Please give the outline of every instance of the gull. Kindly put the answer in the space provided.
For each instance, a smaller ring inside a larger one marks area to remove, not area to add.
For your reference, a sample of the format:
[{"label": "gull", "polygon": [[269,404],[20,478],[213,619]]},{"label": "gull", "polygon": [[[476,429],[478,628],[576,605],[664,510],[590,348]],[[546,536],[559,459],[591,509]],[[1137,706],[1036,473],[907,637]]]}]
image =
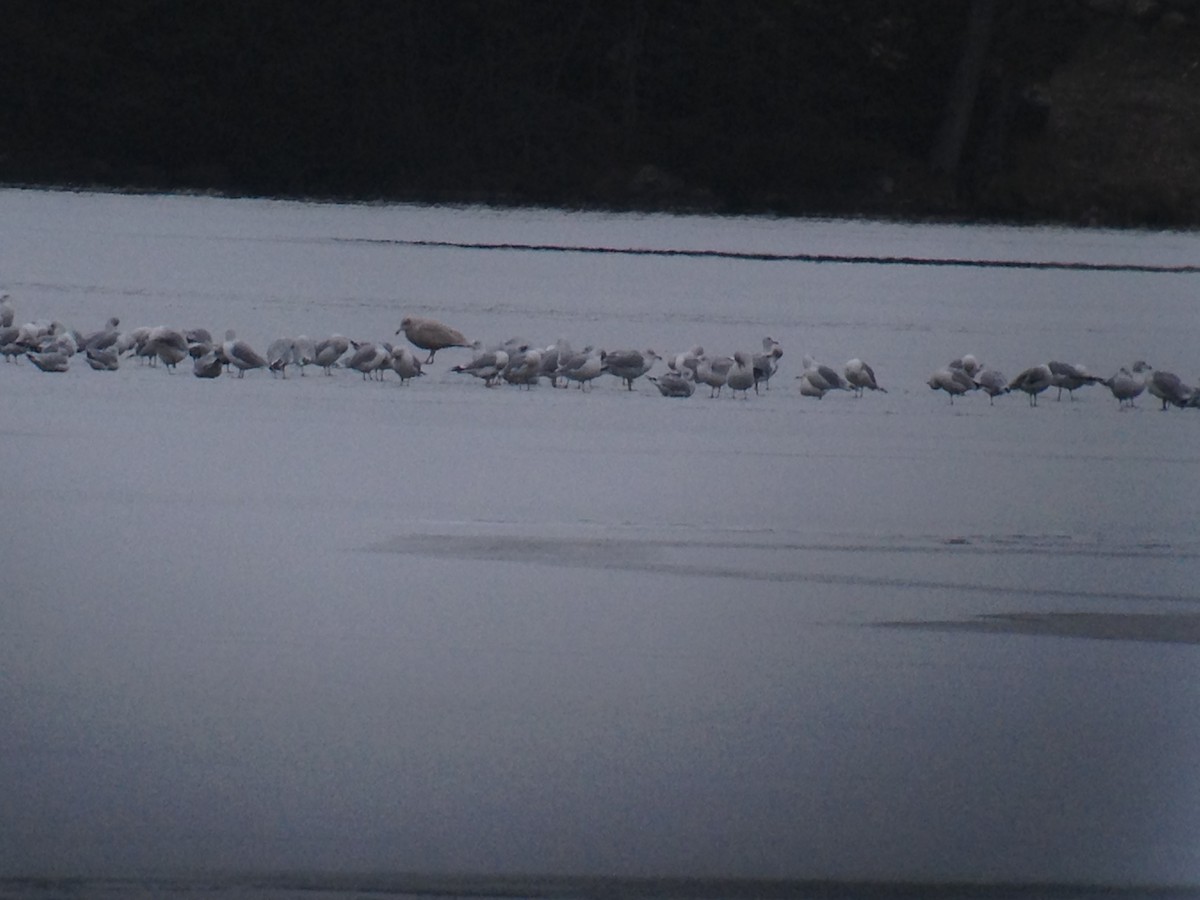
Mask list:
[{"label": "gull", "polygon": [[460,331],[435,320],[413,316],[407,316],[402,319],[400,328],[395,332],[398,336],[402,331],[410,343],[421,349],[430,351],[424,364],[432,364],[437,350],[453,347],[472,347]]},{"label": "gull", "polygon": [[994,405],[994,397],[1009,392],[1008,381],[998,369],[984,367],[979,370],[972,381],[989,396],[989,405]]},{"label": "gull", "polygon": [[1151,394],[1162,401],[1162,411],[1166,410],[1169,404],[1182,408],[1188,405],[1193,398],[1194,391],[1182,382],[1178,376],[1171,372],[1155,370],[1147,364],[1143,364],[1143,371],[1148,372],[1146,387]]},{"label": "gull", "polygon": [[331,369],[350,348],[350,341],[342,335],[336,334],[315,344],[314,362],[322,367],[327,375],[331,375]]},{"label": "gull", "polygon": [[982,366],[973,354],[966,354],[954,360],[948,364],[950,368],[961,369],[972,378],[979,372]]},{"label": "gull", "polygon": [[659,377],[647,376],[648,380],[655,385],[663,397],[682,398],[691,397],[695,390],[694,381],[685,374],[673,370],[669,370]]},{"label": "gull", "polygon": [[721,389],[725,386],[729,372],[734,363],[733,357],[723,356],[715,358],[702,357],[698,362],[695,372],[695,381],[710,386],[710,398],[719,397]]},{"label": "gull", "polygon": [[399,377],[402,385],[406,384],[413,378],[423,375],[421,364],[409,348],[404,345],[393,349],[390,364]]},{"label": "gull", "polygon": [[1131,368],[1121,367],[1118,372],[1102,383],[1109,388],[1114,398],[1118,399],[1119,409],[1126,406],[1135,407],[1134,399],[1145,391],[1146,383],[1143,374],[1146,364],[1139,361]]},{"label": "gull", "polygon": [[760,381],[769,391],[769,381],[778,370],[779,360],[783,354],[782,346],[768,335],[762,339],[763,352],[754,354],[752,358],[752,362],[755,378],[756,393]]},{"label": "gull", "polygon": [[552,387],[559,387],[557,370],[561,360],[565,360],[572,352],[569,342],[564,338],[560,338],[553,344],[541,350],[541,368],[540,375],[550,379]]},{"label": "gull", "polygon": [[4,355],[7,362],[12,362],[27,350],[33,348],[24,344],[21,339],[21,329],[15,326],[0,326],[0,354]]},{"label": "gull", "polygon": [[483,380],[486,388],[494,385],[496,379],[507,365],[509,357],[508,353],[501,349],[481,351],[477,351],[475,356],[468,364],[454,366],[450,371],[458,373],[466,373]]},{"label": "gull", "polygon": [[1009,390],[1020,390],[1026,393],[1029,397],[1030,406],[1036,406],[1038,395],[1053,384],[1053,375],[1048,365],[1044,364],[1038,364],[1022,371],[1008,384]]},{"label": "gull", "polygon": [[587,347],[583,351],[574,354],[560,363],[557,374],[570,381],[576,381],[581,391],[586,390],[591,381],[598,377],[603,372],[603,362],[601,354],[595,351],[591,347]]},{"label": "gull", "polygon": [[314,341],[305,335],[301,335],[293,340],[293,361],[300,369],[301,376],[305,375],[305,366],[315,363],[316,355],[316,349]]},{"label": "gull", "polygon": [[143,348],[143,353],[148,356],[155,356],[170,370],[175,368],[177,364],[189,355],[189,348],[184,334],[176,329],[162,326],[151,329]]},{"label": "gull", "polygon": [[733,364],[727,373],[726,384],[735,395],[737,391],[741,391],[743,399],[748,399],[748,389],[756,386],[753,369],[752,356],[742,351],[738,351],[733,354]]},{"label": "gull", "polygon": [[288,338],[278,338],[268,345],[266,356],[268,367],[272,374],[279,373],[286,380],[286,367],[296,362],[297,358],[296,348],[294,339]]},{"label": "gull", "polygon": [[225,340],[221,347],[227,362],[238,369],[238,378],[243,378],[246,370],[267,367],[268,361],[243,340],[237,340],[234,329],[230,329],[225,332]]},{"label": "gull", "polygon": [[515,355],[511,356],[502,373],[504,380],[519,387],[524,386],[529,390],[537,382],[541,375],[542,369],[542,356],[541,351],[534,349],[519,350]]},{"label": "gull", "polygon": [[119,366],[119,356],[113,349],[88,347],[85,350],[85,357],[88,364],[93,370],[102,371],[116,371]]},{"label": "gull", "polygon": [[361,373],[364,381],[373,377],[375,373],[379,371],[379,380],[383,378],[383,366],[389,366],[393,347],[390,343],[385,342],[378,346],[371,342],[365,342],[361,343],[350,341],[355,350],[345,363],[346,367],[353,369]]},{"label": "gull", "polygon": [[[830,366],[817,363],[811,356],[805,355],[802,360],[802,373],[799,377],[802,381],[802,395],[822,397],[826,392],[833,390],[853,390],[851,384],[838,372]],[[803,390],[805,381],[809,386],[809,394]]]},{"label": "gull", "polygon": [[83,350],[92,349],[105,350],[116,344],[120,336],[118,329],[119,323],[119,318],[111,317],[107,321],[103,329],[81,337],[78,344]]},{"label": "gull", "polygon": [[7,328],[12,326],[15,318],[15,311],[11,303],[10,295],[6,292],[0,294],[0,328]]},{"label": "gull", "polygon": [[1057,399],[1061,400],[1062,390],[1066,389],[1073,401],[1073,391],[1085,385],[1103,382],[1099,377],[1088,374],[1083,366],[1055,361],[1050,361],[1048,367],[1052,376],[1052,386],[1057,387],[1058,391]]},{"label": "gull", "polygon": [[886,393],[886,390],[878,385],[875,374],[871,366],[860,359],[855,358],[848,361],[845,366],[844,375],[847,382],[851,385],[856,397],[861,397],[866,389]]},{"label": "gull", "polygon": [[655,361],[661,358],[654,350],[650,349],[645,351],[629,350],[614,351],[603,354],[603,369],[611,374],[620,378],[626,383],[628,391],[632,391],[634,380],[646,374],[652,367]]},{"label": "gull", "polygon": [[54,372],[59,373],[67,371],[69,366],[69,356],[61,351],[29,351],[24,354],[37,368],[44,372]]},{"label": "gull", "polygon": [[212,349],[207,353],[194,358],[193,369],[194,375],[199,378],[212,379],[219,377],[222,373],[224,365],[223,355]]},{"label": "gull", "polygon": [[700,359],[705,355],[703,347],[697,345],[686,351],[678,353],[667,360],[667,367],[677,372],[683,372],[685,369],[690,371],[693,375],[698,365]]},{"label": "gull", "polygon": [[953,404],[954,398],[978,387],[972,378],[963,367],[961,360],[957,360],[935,371],[926,382],[932,390],[944,390],[950,397],[950,403]]}]

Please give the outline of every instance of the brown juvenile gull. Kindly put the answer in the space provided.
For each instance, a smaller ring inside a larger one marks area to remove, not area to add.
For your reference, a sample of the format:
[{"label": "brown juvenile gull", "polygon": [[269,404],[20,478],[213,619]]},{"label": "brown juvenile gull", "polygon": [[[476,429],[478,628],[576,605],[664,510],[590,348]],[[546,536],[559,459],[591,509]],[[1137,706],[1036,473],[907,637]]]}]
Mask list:
[{"label": "brown juvenile gull", "polygon": [[432,364],[437,350],[453,347],[471,347],[472,345],[460,331],[435,320],[413,316],[405,316],[402,321],[400,328],[396,330],[397,335],[403,332],[410,343],[421,349],[430,351],[424,364]]}]

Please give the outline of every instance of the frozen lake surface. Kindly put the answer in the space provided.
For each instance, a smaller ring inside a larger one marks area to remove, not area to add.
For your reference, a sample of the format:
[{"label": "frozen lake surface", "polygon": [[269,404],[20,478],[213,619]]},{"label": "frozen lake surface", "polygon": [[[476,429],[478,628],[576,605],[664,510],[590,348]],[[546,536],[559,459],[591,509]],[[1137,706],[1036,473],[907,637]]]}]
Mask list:
[{"label": "frozen lake surface", "polygon": [[[56,319],[87,332],[116,314],[123,324],[233,329],[260,349],[283,334],[391,340],[404,314],[435,316],[484,341],[569,339],[575,347],[753,350],[770,334],[785,350],[772,390],[746,399],[663,400],[643,379],[632,394],[607,375],[591,391],[491,389],[448,369],[471,352],[446,349],[414,384],[365,383],[352,371],[274,379],[263,371],[206,381],[127,361],[117,373],[93,373],[79,359],[61,376],[0,362],[3,599],[0,603],[0,876],[316,871],[1147,884],[1200,884],[1200,411],[1119,408],[1103,386],[1030,409],[1023,396],[946,398],[924,386],[929,372],[968,351],[1010,374],[1053,357],[1106,376],[1139,358],[1200,381],[1200,274],[812,263],[722,258],[462,249],[414,242],[495,243],[1181,266],[1200,260],[1200,236],[786,220],[691,218],[52,193],[0,190],[0,280],[22,320]],[[805,352],[836,366],[857,355],[873,365],[888,394],[801,398],[794,380]]]}]

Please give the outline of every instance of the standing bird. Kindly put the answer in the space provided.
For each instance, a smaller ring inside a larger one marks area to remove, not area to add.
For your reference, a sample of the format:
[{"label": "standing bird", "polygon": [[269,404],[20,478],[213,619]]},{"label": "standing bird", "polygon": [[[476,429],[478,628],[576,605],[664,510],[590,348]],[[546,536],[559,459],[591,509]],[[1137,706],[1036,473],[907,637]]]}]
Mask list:
[{"label": "standing bird", "polygon": [[459,365],[452,367],[451,372],[469,374],[483,380],[485,387],[491,387],[507,365],[510,357],[507,352],[501,349],[477,352],[471,361],[465,365]]},{"label": "standing bird", "polygon": [[346,367],[361,372],[364,381],[373,377],[375,373],[379,371],[379,380],[383,379],[383,368],[390,365],[392,350],[391,344],[386,342],[378,346],[371,342],[356,343],[351,341],[355,349],[346,362]]},{"label": "standing bird", "polygon": [[942,390],[949,394],[951,406],[955,397],[976,389],[978,386],[962,366],[961,360],[957,360],[935,371],[926,382],[932,390]]},{"label": "standing bird", "polygon": [[273,374],[278,373],[286,380],[286,366],[297,362],[297,353],[294,339],[288,338],[276,338],[267,348],[266,357],[269,369]]},{"label": "standing bird", "polygon": [[1194,396],[1194,391],[1182,382],[1178,376],[1171,372],[1155,370],[1147,364],[1143,364],[1143,371],[1149,372],[1146,382],[1146,387],[1151,394],[1162,401],[1162,411],[1167,410],[1169,404],[1182,408],[1188,405]]},{"label": "standing bird", "polygon": [[314,362],[322,367],[327,375],[331,375],[331,369],[350,348],[350,341],[342,335],[335,334],[330,337],[319,342],[315,345]]},{"label": "standing bird", "polygon": [[423,375],[421,364],[409,348],[404,345],[393,349],[390,362],[391,367],[399,376],[401,384],[405,385],[413,378]]},{"label": "standing bird", "polygon": [[660,357],[655,351],[649,349],[645,351],[625,350],[608,352],[603,355],[603,370],[622,379],[626,383],[628,391],[632,391],[634,380],[646,374]]},{"label": "standing bird", "polygon": [[994,397],[1009,392],[1008,381],[999,370],[991,368],[981,368],[974,377],[974,383],[989,395],[989,405],[994,405]]},{"label": "standing bird", "polygon": [[1126,406],[1135,407],[1134,399],[1144,392],[1146,384],[1143,374],[1145,370],[1145,364],[1139,361],[1133,365],[1132,369],[1121,367],[1118,372],[1102,383],[1109,388],[1114,398],[1118,400],[1119,409]]},{"label": "standing bird", "polygon": [[542,360],[541,350],[527,349],[515,351],[510,357],[508,362],[500,375],[505,381],[518,387],[524,386],[529,390],[538,381],[541,375]]},{"label": "standing bird", "polygon": [[1048,367],[1052,376],[1052,386],[1057,387],[1058,391],[1057,399],[1061,401],[1061,394],[1064,389],[1068,391],[1070,398],[1074,399],[1073,392],[1080,387],[1090,384],[1099,383],[1104,379],[1088,374],[1083,366],[1055,361],[1050,361]]},{"label": "standing bird", "polygon": [[845,366],[844,373],[845,378],[852,388],[856,397],[861,397],[866,389],[886,393],[886,390],[878,385],[875,374],[871,366],[860,359],[855,358],[848,361]]},{"label": "standing bird", "polygon": [[189,349],[186,338],[182,332],[176,329],[164,326],[157,326],[150,331],[143,349],[144,355],[157,357],[169,370],[173,370],[179,362],[188,357]]},{"label": "standing bird", "polygon": [[573,355],[560,364],[557,374],[567,380],[576,382],[581,391],[590,389],[590,383],[603,372],[603,354],[588,347],[581,352]]},{"label": "standing bird", "polygon": [[0,294],[0,328],[7,328],[12,326],[15,319],[15,311],[11,303],[10,295],[6,292]]},{"label": "standing bird", "polygon": [[725,356],[714,358],[705,357],[700,358],[695,371],[695,381],[710,386],[710,398],[719,397],[721,390],[727,382],[728,374],[734,363],[732,357]]},{"label": "standing bird", "polygon": [[765,388],[769,390],[769,381],[778,370],[779,360],[783,354],[782,346],[768,335],[762,339],[763,352],[754,354],[752,360],[755,382],[755,389],[757,394],[759,382],[763,384]]},{"label": "standing bird", "polygon": [[228,363],[238,369],[238,378],[243,378],[246,370],[268,367],[267,360],[243,340],[237,340],[234,329],[230,329],[225,332],[225,340],[221,348]]},{"label": "standing bird", "polygon": [[1029,397],[1030,406],[1037,406],[1037,396],[1053,384],[1053,375],[1048,365],[1044,364],[1039,364],[1026,369],[1019,373],[1008,385],[1009,390],[1019,390],[1025,392]]},{"label": "standing bird", "polygon": [[438,350],[453,347],[471,347],[472,343],[468,341],[460,331],[435,320],[412,316],[405,316],[402,321],[400,328],[395,332],[397,335],[403,332],[408,341],[418,348],[430,351],[424,364],[431,364]]}]

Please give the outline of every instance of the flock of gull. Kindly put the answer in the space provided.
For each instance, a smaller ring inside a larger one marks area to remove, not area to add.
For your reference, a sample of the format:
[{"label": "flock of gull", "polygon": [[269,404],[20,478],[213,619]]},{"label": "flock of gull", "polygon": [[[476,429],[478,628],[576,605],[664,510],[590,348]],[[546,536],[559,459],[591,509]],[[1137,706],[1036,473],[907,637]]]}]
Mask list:
[{"label": "flock of gull", "polygon": [[[0,295],[0,353],[9,363],[23,356],[43,372],[65,372],[78,354],[93,370],[116,371],[124,358],[172,370],[190,358],[195,377],[210,379],[235,370],[239,379],[249,370],[262,369],[285,378],[289,366],[303,374],[308,365],[318,366],[329,376],[335,367],[358,371],[364,379],[383,379],[387,371],[395,372],[403,385],[422,375],[439,350],[462,348],[473,350],[470,361],[451,367],[451,372],[472,375],[488,387],[504,384],[530,388],[544,379],[554,387],[574,385],[585,391],[604,373],[618,377],[629,391],[643,375],[665,397],[690,398],[700,386],[709,388],[709,397],[718,397],[726,389],[735,396],[768,389],[784,352],[778,340],[763,338],[761,351],[710,356],[700,346],[664,357],[652,350],[603,350],[588,346],[576,351],[563,338],[544,348],[516,338],[491,346],[468,340],[459,330],[430,318],[405,316],[395,334],[403,334],[408,343],[354,341],[337,334],[317,341],[305,336],[276,339],[261,354],[229,329],[219,342],[204,328],[140,327],[121,332],[119,318],[110,318],[100,330],[84,334],[45,319],[17,325],[9,295]],[[990,404],[1003,393],[1024,392],[1035,406],[1039,395],[1052,387],[1074,398],[1074,390],[1094,384],[1105,385],[1123,408],[1147,390],[1167,407],[1200,407],[1200,389],[1187,386],[1173,373],[1156,370],[1141,360],[1105,379],[1091,374],[1082,366],[1054,361],[1031,366],[1011,379],[967,354],[934,371],[926,382],[931,389],[947,392],[950,400],[976,390],[988,395]],[[886,393],[869,364],[854,358],[838,369],[805,356],[797,379],[801,396],[820,398],[831,391],[846,391],[860,397],[868,390]],[[660,360],[664,365],[659,375],[648,374]],[[423,360],[411,348],[427,352]]]}]

